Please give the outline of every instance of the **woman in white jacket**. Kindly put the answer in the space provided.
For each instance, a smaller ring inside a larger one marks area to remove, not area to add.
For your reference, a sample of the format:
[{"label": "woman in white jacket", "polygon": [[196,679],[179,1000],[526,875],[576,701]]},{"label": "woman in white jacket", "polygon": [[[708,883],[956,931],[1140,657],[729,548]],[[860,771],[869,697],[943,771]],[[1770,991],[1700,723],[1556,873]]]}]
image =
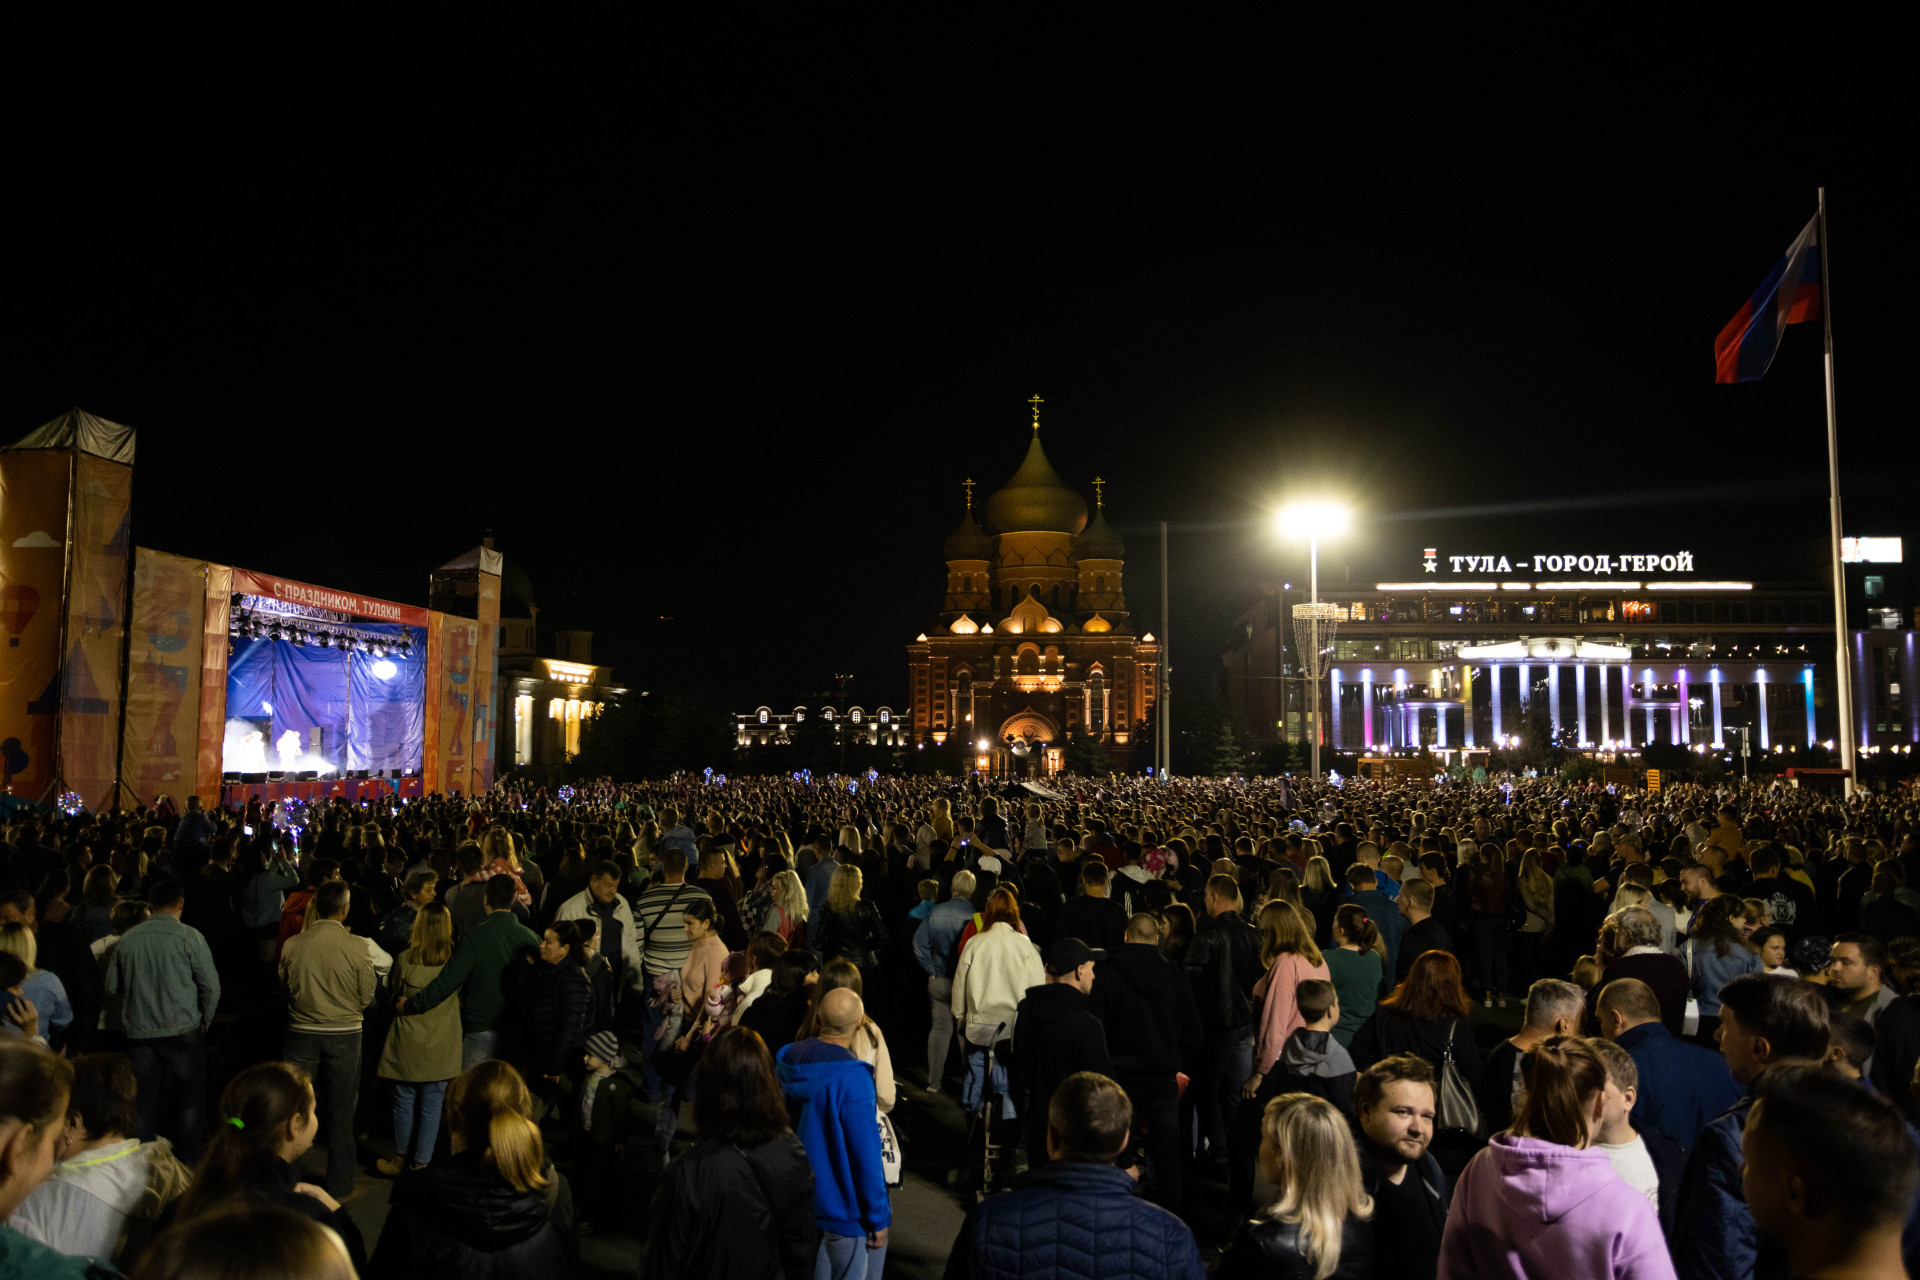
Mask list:
[{"label": "woman in white jacket", "polygon": [[[1029,988],[1045,983],[1045,974],[1038,948],[1022,933],[1018,901],[1010,889],[996,888],[986,901],[981,928],[962,948],[953,980],[951,1004],[968,1047],[968,1067],[962,1094],[962,1106],[971,1111],[981,1107],[988,1046],[1012,1039],[1017,1008]],[[1016,1113],[1007,1091],[1004,1056],[995,1062],[993,1084],[1002,1101],[1002,1115],[1011,1119]]]}]

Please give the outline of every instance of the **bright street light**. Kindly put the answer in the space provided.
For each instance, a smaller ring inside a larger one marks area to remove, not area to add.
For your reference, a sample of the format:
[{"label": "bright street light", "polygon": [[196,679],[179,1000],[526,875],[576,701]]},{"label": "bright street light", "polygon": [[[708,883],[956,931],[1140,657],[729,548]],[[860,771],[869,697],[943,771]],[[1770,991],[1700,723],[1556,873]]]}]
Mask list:
[{"label": "bright street light", "polygon": [[1317,645],[1322,619],[1317,592],[1317,551],[1319,538],[1336,536],[1346,531],[1350,523],[1350,512],[1344,504],[1328,500],[1292,502],[1275,513],[1272,526],[1278,535],[1288,538],[1307,538],[1309,545],[1310,571],[1310,601],[1306,615],[1310,631],[1315,639],[1315,652],[1310,656],[1307,669],[1311,691],[1311,711],[1313,730],[1311,741],[1311,775],[1316,782],[1320,777],[1320,747],[1322,734],[1320,702],[1320,656]]}]

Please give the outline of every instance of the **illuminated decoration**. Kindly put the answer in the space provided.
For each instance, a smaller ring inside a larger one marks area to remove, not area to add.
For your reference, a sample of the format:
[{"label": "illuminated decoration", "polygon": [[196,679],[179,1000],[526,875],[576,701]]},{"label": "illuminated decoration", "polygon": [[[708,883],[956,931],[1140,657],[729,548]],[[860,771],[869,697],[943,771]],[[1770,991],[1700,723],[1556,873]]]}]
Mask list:
[{"label": "illuminated decoration", "polygon": [[1500,586],[1502,590],[1515,591],[1528,591],[1532,590],[1531,584],[1523,582],[1502,582]]},{"label": "illuminated decoration", "polygon": [[577,794],[575,788],[570,785],[563,785],[556,790],[556,798],[563,804],[570,804]]},{"label": "illuminated decoration", "polygon": [[925,632],[921,632],[916,637],[916,643],[926,643],[928,638]]},{"label": "illuminated decoration", "polygon": [[84,810],[84,802],[82,797],[76,792],[69,790],[60,795],[57,802],[60,810],[69,816],[76,816]]},{"label": "illuminated decoration", "polygon": [[[1416,582],[1403,583],[1377,583],[1374,588],[1379,591],[1396,592],[1431,592],[1436,584]],[[1491,591],[1499,589],[1499,584],[1495,582],[1448,582],[1440,585],[1447,591],[1472,590],[1482,590]],[[1360,618],[1355,620],[1364,620],[1364,613]]]},{"label": "illuminated decoration", "polygon": [[1093,634],[1104,634],[1112,631],[1112,624],[1101,615],[1096,613],[1083,624],[1082,631]]},{"label": "illuminated decoration", "polygon": [[1843,563],[1903,563],[1903,540],[1899,537],[1842,537],[1841,542],[1841,558]]},{"label": "illuminated decoration", "polygon": [[[978,633],[981,629],[980,625],[972,620],[969,616],[964,613],[949,626],[950,633],[964,635]],[[924,641],[926,637],[923,632],[919,640]]]},{"label": "illuminated decoration", "polygon": [[758,709],[757,715],[758,723],[764,725],[769,722],[770,714],[770,709],[763,707]]},{"label": "illuminated decoration", "polygon": [[575,684],[585,684],[593,681],[596,671],[593,665],[568,662],[551,659],[542,659],[543,664],[553,679]]},{"label": "illuminated decoration", "polygon": [[[1689,550],[1671,553],[1647,554],[1602,553],[1598,554],[1555,554],[1535,553],[1529,558],[1512,558],[1506,555],[1484,554],[1443,556],[1453,573],[1484,574],[1504,574],[1531,568],[1537,573],[1561,573],[1576,572],[1604,577],[1613,574],[1683,573],[1694,571],[1694,556]],[[1432,559],[1434,549],[1425,549],[1423,560]]]},{"label": "illuminated decoration", "polygon": [[980,629],[981,634],[993,634],[993,627],[989,624],[987,625],[983,625]]},{"label": "illuminated decoration", "polygon": [[1537,590],[1556,591],[1566,590],[1581,591],[1625,591],[1640,590],[1641,584],[1637,581],[1544,581],[1536,584]]}]

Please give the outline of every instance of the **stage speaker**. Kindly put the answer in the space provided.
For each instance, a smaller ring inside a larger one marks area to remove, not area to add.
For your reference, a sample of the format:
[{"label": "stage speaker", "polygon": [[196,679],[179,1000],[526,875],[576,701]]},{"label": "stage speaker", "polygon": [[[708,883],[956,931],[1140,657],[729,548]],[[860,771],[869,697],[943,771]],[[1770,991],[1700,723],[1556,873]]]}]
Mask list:
[{"label": "stage speaker", "polygon": [[225,784],[237,783],[241,781],[243,776],[239,773],[235,772],[227,772],[222,774],[222,782]]},{"label": "stage speaker", "polygon": [[268,771],[265,777],[266,781],[271,782],[280,782],[286,779],[286,774],[282,771]]},{"label": "stage speaker", "polygon": [[240,781],[245,784],[261,784],[267,782],[267,775],[264,773],[244,773],[239,775]]},{"label": "stage speaker", "polygon": [[365,769],[359,769],[351,772],[349,776],[358,780],[363,780],[367,779],[369,775],[369,771]]},{"label": "stage speaker", "polygon": [[310,781],[317,780],[318,776],[318,772],[309,770],[297,772],[294,776],[294,781]]}]

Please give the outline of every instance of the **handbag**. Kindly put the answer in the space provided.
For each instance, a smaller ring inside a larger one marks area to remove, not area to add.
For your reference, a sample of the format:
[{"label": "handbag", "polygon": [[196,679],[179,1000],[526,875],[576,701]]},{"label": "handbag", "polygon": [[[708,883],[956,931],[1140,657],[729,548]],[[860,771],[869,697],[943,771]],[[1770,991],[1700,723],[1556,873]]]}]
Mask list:
[{"label": "handbag", "polygon": [[888,1114],[880,1111],[878,1118],[881,1158],[885,1186],[901,1186],[903,1178],[903,1162],[896,1134]]},{"label": "handbag", "polygon": [[1437,1103],[1437,1125],[1438,1129],[1462,1131],[1480,1137],[1483,1123],[1476,1099],[1464,1079],[1454,1059],[1453,1042],[1458,1023],[1451,1023],[1441,1065]]},{"label": "handbag", "polygon": [[1686,954],[1689,983],[1689,993],[1686,1000],[1683,1018],[1683,1035],[1690,1037],[1696,1035],[1699,1030],[1701,1015],[1698,998],[1692,993],[1691,986],[1693,974],[1694,941],[1690,938],[1687,944]]}]

